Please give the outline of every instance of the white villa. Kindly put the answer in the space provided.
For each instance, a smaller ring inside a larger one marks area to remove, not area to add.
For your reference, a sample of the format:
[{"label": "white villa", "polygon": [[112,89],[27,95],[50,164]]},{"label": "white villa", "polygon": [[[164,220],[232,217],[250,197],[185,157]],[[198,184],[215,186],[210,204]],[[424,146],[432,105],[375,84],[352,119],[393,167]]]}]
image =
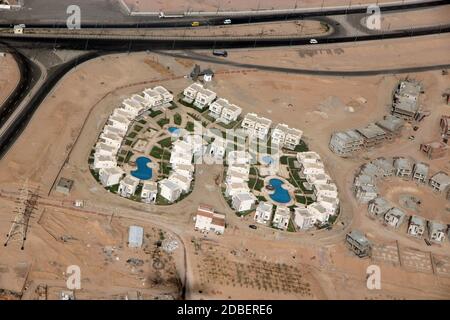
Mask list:
[{"label": "white villa", "polygon": [[192,178],[195,170],[195,168],[193,164],[174,164],[172,167],[174,171],[184,176]]},{"label": "white villa", "polygon": [[305,207],[304,206],[302,207],[295,207],[294,210],[294,221],[297,227],[302,230],[306,230],[309,229],[314,226],[314,224],[316,220],[312,213]]},{"label": "white villa", "polygon": [[142,96],[138,94],[135,94],[131,96],[131,99],[136,102],[137,102],[143,106],[142,110],[147,110],[151,107],[150,102],[149,100],[145,98],[145,94],[144,96]]},{"label": "white villa", "polygon": [[193,103],[195,100],[199,91],[204,89],[204,88],[201,84],[197,83],[192,83],[190,86],[185,89],[183,93],[184,97],[183,100],[187,102],[188,103]]},{"label": "white villa", "polygon": [[322,196],[337,198],[338,196],[337,186],[334,183],[330,182],[329,183],[317,184],[316,183],[313,187],[315,197],[318,198]]},{"label": "white villa", "polygon": [[117,166],[117,161],[114,155],[104,155],[96,153],[94,156],[93,168],[95,169],[99,169],[112,168]]},{"label": "white villa", "polygon": [[112,125],[105,125],[103,129],[103,133],[108,134],[115,134],[123,138],[126,135],[127,129],[118,128]]},{"label": "white villa", "polygon": [[202,155],[206,146],[206,142],[202,137],[201,135],[197,134],[189,134],[184,137],[185,141],[189,144],[191,145],[191,151],[196,155]]},{"label": "white villa", "polygon": [[208,114],[219,122],[224,122],[222,123],[228,124],[232,122],[237,120],[239,116],[242,112],[241,108],[233,104],[230,104],[229,101],[223,98],[219,98],[209,106],[210,113]]},{"label": "white villa", "polygon": [[194,102],[193,105],[201,111],[202,111],[207,107],[215,100],[217,96],[216,93],[208,89],[203,89],[203,88],[198,91]]},{"label": "white villa", "polygon": [[228,153],[227,160],[229,165],[231,166],[236,164],[240,164],[240,165],[244,164],[248,164],[250,163],[252,158],[251,157],[249,152],[245,151],[241,151],[237,150],[239,151],[231,151]]},{"label": "white villa", "polygon": [[[140,103],[133,99],[128,98],[122,101],[123,108],[122,109],[118,108],[115,109],[112,115],[113,117],[116,116],[120,116],[125,117],[129,120],[131,120],[138,116],[144,109],[144,106]],[[127,115],[123,114],[125,113],[129,114]]]},{"label": "white villa", "polygon": [[139,184],[139,179],[134,177],[130,175],[128,175],[122,180],[121,180],[119,185],[118,192],[120,196],[128,198],[133,195],[134,195]]},{"label": "white villa", "polygon": [[102,142],[98,142],[95,147],[95,156],[101,156],[99,155],[108,156],[114,156],[117,154],[118,148],[108,145]]},{"label": "white villa", "polygon": [[162,104],[168,104],[172,102],[173,100],[173,95],[165,88],[161,86],[157,86],[152,89],[159,94],[162,98]]},{"label": "white villa", "polygon": [[313,224],[319,221],[322,223],[324,223],[328,221],[330,215],[327,209],[323,207],[320,203],[316,202],[309,205],[308,204],[307,209],[311,217],[312,221]]},{"label": "white villa", "polygon": [[102,132],[100,136],[100,137],[99,141],[104,143],[105,144],[113,147],[117,149],[119,149],[122,143],[123,139],[123,137],[122,137],[117,134],[112,133],[108,133]]},{"label": "white villa", "polygon": [[205,205],[199,205],[195,219],[195,231],[207,232],[211,231],[217,234],[223,234],[225,230],[225,215],[216,213],[212,207]]},{"label": "white villa", "polygon": [[[119,116],[124,117],[131,121],[132,120],[137,116],[134,114],[135,113],[124,108],[115,108],[112,114],[112,116]],[[134,105],[136,103],[131,100],[131,101]],[[136,104],[141,108],[140,104]]]},{"label": "white villa", "polygon": [[160,191],[160,195],[164,198],[170,202],[174,202],[178,200],[180,198],[182,191],[182,189],[175,183],[174,182],[167,179],[164,179],[158,182],[158,183]]},{"label": "white villa", "polygon": [[148,104],[150,108],[156,108],[163,105],[164,101],[164,97],[157,91],[153,89],[148,88],[143,91],[145,99],[148,101]]},{"label": "white villa", "polygon": [[263,140],[266,138],[271,126],[272,122],[271,120],[263,117],[260,117],[254,113],[248,113],[244,118],[241,125],[246,131],[248,135],[257,137]]},{"label": "white villa", "polygon": [[251,192],[246,191],[246,192],[237,193],[232,196],[232,206],[237,212],[241,212],[246,211],[253,209],[255,203],[257,199],[256,198]]},{"label": "white villa", "polygon": [[238,170],[235,170],[232,166],[227,172],[226,183],[241,183],[248,182],[249,179],[249,175]]},{"label": "white villa", "polygon": [[182,191],[184,193],[185,193],[189,192],[191,185],[192,179],[190,176],[186,176],[179,173],[175,171],[176,172],[172,172],[169,177],[168,180],[178,185]]},{"label": "white villa", "polygon": [[291,213],[289,208],[285,206],[277,206],[272,223],[273,226],[281,230],[287,230],[291,217]]},{"label": "white villa", "polygon": [[153,181],[147,181],[149,182],[144,182],[141,194],[141,200],[146,203],[155,203],[157,198],[158,188],[157,183]]},{"label": "white villa", "polygon": [[285,124],[278,124],[272,131],[272,143],[291,150],[294,150],[296,146],[300,143],[303,132],[300,130],[294,128],[290,128]]},{"label": "white villa", "polygon": [[254,216],[254,220],[258,223],[263,224],[267,224],[271,221],[273,208],[273,204],[272,204],[268,202],[259,202],[258,207],[257,205],[256,211]]},{"label": "white villa", "polygon": [[226,151],[226,146],[227,144],[225,139],[218,137],[207,147],[207,152],[206,152],[208,155],[217,159],[223,159],[225,155]]},{"label": "white villa", "polygon": [[114,127],[118,128],[123,131],[127,131],[130,123],[130,120],[122,116],[116,115],[111,115],[108,119],[108,124],[109,124]]},{"label": "white villa", "polygon": [[120,168],[116,166],[116,167],[107,168],[103,168],[99,170],[99,179],[101,183],[104,187],[108,187],[114,185],[119,184],[120,180],[122,177],[124,173],[124,171]]},{"label": "white villa", "polygon": [[247,183],[242,182],[240,183],[235,183],[231,182],[226,184],[225,196],[230,197],[240,193],[247,193],[249,192],[249,188],[247,184]]}]

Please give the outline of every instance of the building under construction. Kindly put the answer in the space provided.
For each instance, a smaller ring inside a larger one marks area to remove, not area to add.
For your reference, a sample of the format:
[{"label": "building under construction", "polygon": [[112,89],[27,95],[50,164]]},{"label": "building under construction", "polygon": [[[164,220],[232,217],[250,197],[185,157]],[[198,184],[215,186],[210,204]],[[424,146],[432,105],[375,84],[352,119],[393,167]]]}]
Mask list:
[{"label": "building under construction", "polygon": [[358,257],[362,258],[364,257],[371,256],[371,245],[369,241],[360,231],[356,230],[353,230],[347,234],[346,237],[346,243],[350,250],[355,253]]}]

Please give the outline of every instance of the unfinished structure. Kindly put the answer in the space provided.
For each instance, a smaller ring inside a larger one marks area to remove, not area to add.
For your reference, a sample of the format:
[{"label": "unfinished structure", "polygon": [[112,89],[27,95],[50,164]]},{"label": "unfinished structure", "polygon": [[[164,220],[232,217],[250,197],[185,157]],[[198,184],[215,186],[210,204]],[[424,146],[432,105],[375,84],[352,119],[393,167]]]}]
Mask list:
[{"label": "unfinished structure", "polygon": [[371,254],[371,245],[369,241],[360,231],[356,230],[353,230],[347,234],[346,237],[346,243],[350,250],[356,254],[359,258],[370,256]]},{"label": "unfinished structure", "polygon": [[417,81],[408,79],[400,82],[397,88],[394,93],[393,97],[392,110],[392,115],[407,121],[411,121],[415,118],[419,111],[419,96],[422,90],[421,84]]}]

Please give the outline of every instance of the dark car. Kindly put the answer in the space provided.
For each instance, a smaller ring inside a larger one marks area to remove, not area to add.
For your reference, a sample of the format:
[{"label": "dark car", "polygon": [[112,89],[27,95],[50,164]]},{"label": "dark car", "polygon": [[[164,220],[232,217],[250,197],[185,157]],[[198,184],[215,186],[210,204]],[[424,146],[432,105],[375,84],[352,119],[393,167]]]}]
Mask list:
[{"label": "dark car", "polygon": [[255,225],[249,225],[249,228],[253,229],[257,229],[257,226]]},{"label": "dark car", "polygon": [[218,56],[227,57],[228,55],[227,51],[225,50],[213,50],[213,55]]}]

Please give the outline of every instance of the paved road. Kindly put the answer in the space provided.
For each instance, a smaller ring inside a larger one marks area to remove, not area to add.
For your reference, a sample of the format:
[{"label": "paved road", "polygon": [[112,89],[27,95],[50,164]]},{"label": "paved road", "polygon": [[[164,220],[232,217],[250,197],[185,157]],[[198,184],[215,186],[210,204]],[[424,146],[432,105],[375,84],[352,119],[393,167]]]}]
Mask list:
[{"label": "paved road", "polygon": [[[160,19],[154,16],[131,16],[126,14],[114,0],[40,0],[27,0],[23,9],[19,11],[0,11],[0,25],[8,25],[22,23],[29,25],[65,25],[68,15],[66,11],[69,5],[76,4],[80,7],[82,27],[93,26],[101,27],[105,25],[120,25],[158,27],[164,26],[171,27],[177,27],[190,26],[192,21],[198,21],[204,24],[216,25],[223,24],[224,16],[217,17],[217,13],[212,14],[204,13],[200,16],[189,16],[182,18]],[[310,17],[318,17],[362,13],[366,12],[366,4],[360,7],[356,4],[352,4],[349,10],[348,6],[337,7],[315,8],[278,11],[268,10],[258,12],[254,11],[242,12],[230,12],[234,24],[257,22],[263,22],[288,19],[300,19]],[[382,11],[403,10],[413,8],[443,5],[448,2],[442,0],[412,0],[408,1],[392,1],[392,5],[381,5]]]}]

